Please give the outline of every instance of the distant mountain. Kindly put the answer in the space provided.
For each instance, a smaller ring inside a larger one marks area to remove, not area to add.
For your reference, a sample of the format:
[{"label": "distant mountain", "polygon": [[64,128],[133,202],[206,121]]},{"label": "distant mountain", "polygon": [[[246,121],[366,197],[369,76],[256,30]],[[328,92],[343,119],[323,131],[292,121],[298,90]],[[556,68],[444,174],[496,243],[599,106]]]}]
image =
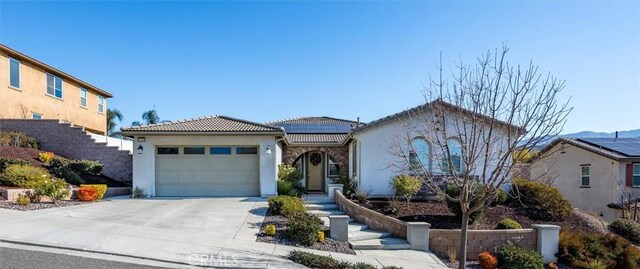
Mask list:
[{"label": "distant mountain", "polygon": [[[604,132],[583,131],[575,133],[565,134],[560,135],[560,137],[583,138],[611,138],[615,137],[615,132],[608,133]],[[619,131],[617,136],[621,138],[625,137],[629,138],[636,137],[640,137],[640,129],[635,129],[633,130],[623,131]]]}]

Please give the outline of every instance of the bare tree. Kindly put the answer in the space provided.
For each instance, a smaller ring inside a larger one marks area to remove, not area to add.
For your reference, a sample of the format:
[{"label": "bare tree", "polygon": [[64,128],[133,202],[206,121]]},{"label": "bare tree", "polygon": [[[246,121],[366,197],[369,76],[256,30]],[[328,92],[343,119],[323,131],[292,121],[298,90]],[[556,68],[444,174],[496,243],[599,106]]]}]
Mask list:
[{"label": "bare tree", "polygon": [[[567,102],[558,102],[557,96],[565,86],[565,82],[550,75],[538,73],[538,67],[531,63],[523,67],[510,65],[506,59],[508,48],[504,45],[502,50],[489,51],[470,66],[458,62],[452,70],[450,79],[445,79],[442,61],[436,66],[438,78],[431,77],[423,92],[426,104],[407,111],[409,119],[399,122],[398,134],[392,144],[391,151],[397,158],[391,163],[397,169],[420,176],[427,188],[450,201],[459,204],[461,209],[461,224],[460,247],[458,251],[459,268],[464,268],[467,249],[467,233],[470,217],[474,213],[480,211],[495,199],[499,187],[511,181],[513,165],[512,153],[519,149],[531,150],[536,144],[560,133],[571,109]],[[452,197],[441,188],[443,182],[459,190],[460,195]],[[416,138],[426,140],[428,149],[415,143]],[[427,151],[429,158],[422,158],[420,154]]]}]

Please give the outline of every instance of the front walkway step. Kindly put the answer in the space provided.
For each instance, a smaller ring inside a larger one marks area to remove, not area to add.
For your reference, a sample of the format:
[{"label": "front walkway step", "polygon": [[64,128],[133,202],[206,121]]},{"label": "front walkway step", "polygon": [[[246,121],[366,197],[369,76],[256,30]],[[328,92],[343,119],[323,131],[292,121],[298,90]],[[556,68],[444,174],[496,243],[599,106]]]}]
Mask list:
[{"label": "front walkway step", "polygon": [[342,215],[346,214],[342,211],[338,210],[307,210],[307,213],[318,216],[319,217],[326,217],[332,215]]},{"label": "front walkway step", "polygon": [[348,231],[350,232],[363,231],[368,229],[368,226],[366,225],[354,222],[353,223],[348,225]]},{"label": "front walkway step", "polygon": [[305,203],[310,204],[334,204],[334,201],[327,198],[304,198]]},{"label": "front walkway step", "polygon": [[362,231],[357,231],[351,232],[350,230],[349,238],[348,236],[350,242],[361,241],[365,240],[376,239],[387,238],[392,236],[390,233],[386,232],[381,232],[373,230],[366,230]]},{"label": "front walkway step", "polygon": [[350,246],[354,250],[393,250],[406,249],[410,249],[410,244],[406,241],[402,239],[394,238],[383,238],[381,239],[373,239],[358,241],[349,241]]},{"label": "front walkway step", "polygon": [[313,204],[309,203],[305,205],[305,206],[307,210],[333,210],[338,208],[336,204]]}]

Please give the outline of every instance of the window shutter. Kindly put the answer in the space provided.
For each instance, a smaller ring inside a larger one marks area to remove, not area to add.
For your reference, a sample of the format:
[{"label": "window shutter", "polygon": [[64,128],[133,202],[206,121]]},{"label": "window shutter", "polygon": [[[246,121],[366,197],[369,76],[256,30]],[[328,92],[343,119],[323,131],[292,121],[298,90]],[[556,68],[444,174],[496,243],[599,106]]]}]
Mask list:
[{"label": "window shutter", "polygon": [[633,187],[633,165],[632,163],[628,163],[627,165],[626,163],[626,186],[629,187]]}]

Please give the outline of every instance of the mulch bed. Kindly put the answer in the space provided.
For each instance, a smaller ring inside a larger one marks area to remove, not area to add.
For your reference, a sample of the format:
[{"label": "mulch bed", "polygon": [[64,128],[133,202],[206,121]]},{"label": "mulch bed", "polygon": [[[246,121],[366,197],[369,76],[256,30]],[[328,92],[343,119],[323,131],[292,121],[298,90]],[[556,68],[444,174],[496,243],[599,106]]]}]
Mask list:
[{"label": "mulch bed", "polygon": [[[582,215],[574,213],[572,216],[562,221],[557,221],[546,219],[534,209],[529,209],[515,206],[503,205],[499,205],[485,209],[485,218],[470,225],[470,229],[494,229],[499,221],[504,218],[512,218],[521,224],[523,228],[530,228],[532,224],[552,224],[578,231],[593,232],[601,232],[603,228],[596,226]],[[432,229],[460,229],[461,225],[460,219],[450,212],[445,202],[431,201],[412,201],[409,203],[403,202],[398,214],[393,215],[388,205],[388,200],[384,199],[369,199],[365,203],[360,205],[383,214],[394,217],[404,221],[422,221],[430,223]]]},{"label": "mulch bed", "polygon": [[81,205],[95,203],[102,201],[85,202],[77,201],[69,201],[63,200],[55,203],[48,203],[44,202],[40,203],[31,203],[27,206],[20,205],[14,202],[6,201],[0,201],[0,208],[13,210],[26,211],[38,210],[45,209],[63,207]]},{"label": "mulch bed", "polygon": [[[272,215],[269,211],[263,222],[256,240],[257,242],[261,242],[285,245],[318,250],[342,253],[355,255],[355,253],[349,246],[348,242],[337,241],[332,239],[326,235],[323,243],[318,242],[311,246],[306,246],[300,245],[287,239],[285,235],[286,226],[288,221],[284,216]],[[264,230],[267,224],[273,224],[276,228],[276,232],[275,236],[269,236],[264,233]]]}]

